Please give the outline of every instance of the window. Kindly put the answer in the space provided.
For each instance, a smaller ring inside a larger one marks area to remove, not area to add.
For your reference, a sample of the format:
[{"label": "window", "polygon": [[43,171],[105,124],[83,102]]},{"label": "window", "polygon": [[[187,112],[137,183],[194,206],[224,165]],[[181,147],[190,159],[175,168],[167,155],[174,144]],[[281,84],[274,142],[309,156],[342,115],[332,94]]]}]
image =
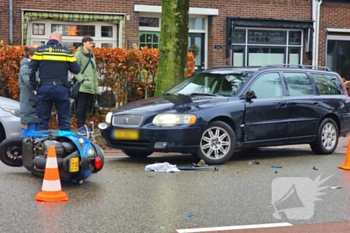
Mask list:
[{"label": "window", "polygon": [[233,66],[243,67],[245,62],[244,61],[245,55],[244,57],[245,53],[245,50],[244,52],[245,47],[243,46],[234,46],[233,49]]},{"label": "window", "polygon": [[140,32],[139,35],[139,44],[140,48],[148,46],[146,47],[150,48],[159,48],[159,41],[160,33],[158,32]]},{"label": "window", "polygon": [[79,25],[61,24],[52,24],[51,27],[51,32],[58,31],[63,35],[61,36],[84,36],[88,35],[92,37],[96,36],[95,35],[95,26],[93,25]]},{"label": "window", "polygon": [[113,27],[111,26],[101,26],[101,37],[113,37]]},{"label": "window", "polygon": [[112,48],[113,47],[113,43],[101,43],[101,47],[107,47]]},{"label": "window", "polygon": [[280,77],[278,73],[267,73],[269,74],[264,74],[257,79],[253,84],[250,89],[254,91],[258,99],[265,98],[277,97],[281,97],[283,94],[281,81]]},{"label": "window", "polygon": [[[34,46],[40,46],[48,41],[49,34],[53,31],[57,30],[63,33],[63,37],[62,40],[64,45],[69,48],[74,47],[80,46],[83,36],[91,36],[94,41],[94,46],[99,47],[116,47],[121,44],[119,40],[117,40],[121,38],[119,33],[118,33],[120,29],[118,24],[105,22],[71,22],[53,21],[44,20],[38,20],[28,23],[28,29],[29,35],[27,39],[27,44]],[[40,29],[45,28],[45,33],[42,35],[32,35],[33,29]],[[42,25],[44,26],[37,26]]]},{"label": "window", "polygon": [[32,28],[33,30],[32,34],[35,35],[45,35],[45,24],[42,24],[34,23]]},{"label": "window", "polygon": [[303,35],[301,30],[277,30],[251,29],[235,28],[233,32],[232,43],[232,66],[261,66],[269,64],[300,64],[302,57],[302,53]]},{"label": "window", "polygon": [[233,35],[233,43],[245,43],[245,41],[246,31],[244,30],[234,30]]},{"label": "window", "polygon": [[275,47],[277,48],[271,47],[249,47],[248,50],[248,66],[261,66],[271,64],[282,64],[285,59],[285,48],[281,48]]},{"label": "window", "polygon": [[289,44],[292,45],[301,45],[301,32],[299,31],[290,31],[289,34]]},{"label": "window", "polygon": [[189,18],[189,29],[198,30],[205,30],[205,26],[204,28],[205,23],[205,19],[203,18]]},{"label": "window", "polygon": [[300,48],[289,48],[289,64],[300,64],[300,56],[301,58],[300,53]]},{"label": "window", "polygon": [[143,17],[139,17],[139,26],[146,27],[159,27],[159,18]]},{"label": "window", "polygon": [[34,48],[39,47],[45,45],[46,41],[32,41],[31,46],[36,47]]},{"label": "window", "polygon": [[77,47],[81,46],[81,42],[70,42],[64,41],[63,40],[62,45],[68,48],[73,48],[71,47],[79,48]]},{"label": "window", "polygon": [[320,74],[314,74],[311,76],[313,76],[315,83],[320,93],[320,94],[327,95],[327,94],[334,95],[344,94],[344,88],[342,83],[338,77],[339,76],[334,75]]},{"label": "window", "polygon": [[305,73],[284,73],[284,75],[288,88],[290,97],[291,96],[295,96],[312,95],[314,94],[313,88],[311,83],[308,77]]},{"label": "window", "polygon": [[286,34],[288,34],[284,31],[262,31],[252,30],[248,30],[248,43],[253,44],[286,44]]},{"label": "window", "polygon": [[330,68],[331,70],[336,72],[340,74],[341,76],[347,80],[350,80],[350,37],[346,36],[340,37],[340,35],[338,40],[336,35],[335,39],[328,39],[327,42],[327,47],[326,66]]}]

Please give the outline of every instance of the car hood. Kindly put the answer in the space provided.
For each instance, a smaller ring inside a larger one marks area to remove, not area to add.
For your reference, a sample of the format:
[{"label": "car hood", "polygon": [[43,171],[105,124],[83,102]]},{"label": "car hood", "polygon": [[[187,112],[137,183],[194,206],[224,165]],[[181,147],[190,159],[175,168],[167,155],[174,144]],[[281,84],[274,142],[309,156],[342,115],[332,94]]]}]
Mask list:
[{"label": "car hood", "polygon": [[11,98],[1,97],[0,95],[0,106],[6,106],[15,107],[19,109],[20,108],[20,104],[17,100],[9,99]]},{"label": "car hood", "polygon": [[200,96],[192,97],[184,95],[167,95],[160,97],[155,97],[137,101],[129,103],[115,110],[114,113],[121,114],[133,114],[148,113],[152,112],[155,113],[159,113],[169,111],[184,112],[189,111],[195,109],[202,108],[200,109],[211,107],[214,105],[219,105],[227,102],[229,97],[207,96]]}]

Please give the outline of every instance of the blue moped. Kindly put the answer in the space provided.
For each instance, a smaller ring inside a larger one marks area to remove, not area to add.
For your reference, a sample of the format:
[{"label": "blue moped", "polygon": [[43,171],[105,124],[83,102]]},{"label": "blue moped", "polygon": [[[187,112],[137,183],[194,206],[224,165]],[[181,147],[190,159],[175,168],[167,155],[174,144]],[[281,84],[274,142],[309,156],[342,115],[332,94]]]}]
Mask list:
[{"label": "blue moped", "polygon": [[101,147],[94,142],[94,128],[93,123],[90,123],[90,127],[87,127],[87,136],[85,137],[76,134],[70,131],[53,130],[45,131],[35,131],[30,129],[23,133],[24,137],[9,138],[4,140],[0,145],[0,160],[5,164],[12,167],[19,167],[23,166],[34,175],[43,176],[46,164],[47,153],[50,146],[54,146],[55,148],[59,172],[61,180],[65,181],[81,183],[93,173],[97,173],[103,168],[104,162],[104,153]]}]

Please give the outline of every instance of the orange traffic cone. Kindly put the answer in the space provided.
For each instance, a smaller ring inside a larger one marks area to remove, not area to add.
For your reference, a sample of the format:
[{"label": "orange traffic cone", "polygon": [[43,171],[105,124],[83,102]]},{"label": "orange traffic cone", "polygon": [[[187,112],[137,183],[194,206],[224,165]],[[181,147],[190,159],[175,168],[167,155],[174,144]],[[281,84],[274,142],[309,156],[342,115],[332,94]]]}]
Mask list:
[{"label": "orange traffic cone", "polygon": [[338,166],[338,168],[348,170],[350,170],[350,138],[349,140],[347,150],[346,156],[345,159],[344,165],[340,166]]},{"label": "orange traffic cone", "polygon": [[68,197],[66,193],[61,190],[61,186],[58,168],[58,165],[56,156],[55,147],[54,146],[50,146],[48,150],[48,152],[45,170],[44,174],[44,178],[42,187],[42,191],[38,193],[35,197],[36,201],[51,202],[64,201],[68,201]]}]

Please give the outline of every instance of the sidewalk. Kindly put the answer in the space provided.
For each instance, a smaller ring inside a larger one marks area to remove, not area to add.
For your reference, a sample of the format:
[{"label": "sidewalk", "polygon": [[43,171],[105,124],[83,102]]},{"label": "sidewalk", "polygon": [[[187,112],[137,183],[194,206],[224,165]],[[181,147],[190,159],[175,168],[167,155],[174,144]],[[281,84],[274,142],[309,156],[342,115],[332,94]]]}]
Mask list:
[{"label": "sidewalk", "polygon": [[[348,137],[340,137],[338,141],[338,145],[334,153],[338,153],[342,154],[343,153],[345,154],[347,151],[348,144],[350,137],[350,136],[346,136]],[[117,149],[115,149],[103,146],[102,148],[103,148],[105,155],[106,156],[126,156],[121,150]],[[312,150],[308,144],[303,144],[301,145],[295,145],[279,146],[279,148],[303,148]],[[177,153],[159,153],[157,152],[152,155],[159,155],[159,156],[172,154],[172,155]]]}]

